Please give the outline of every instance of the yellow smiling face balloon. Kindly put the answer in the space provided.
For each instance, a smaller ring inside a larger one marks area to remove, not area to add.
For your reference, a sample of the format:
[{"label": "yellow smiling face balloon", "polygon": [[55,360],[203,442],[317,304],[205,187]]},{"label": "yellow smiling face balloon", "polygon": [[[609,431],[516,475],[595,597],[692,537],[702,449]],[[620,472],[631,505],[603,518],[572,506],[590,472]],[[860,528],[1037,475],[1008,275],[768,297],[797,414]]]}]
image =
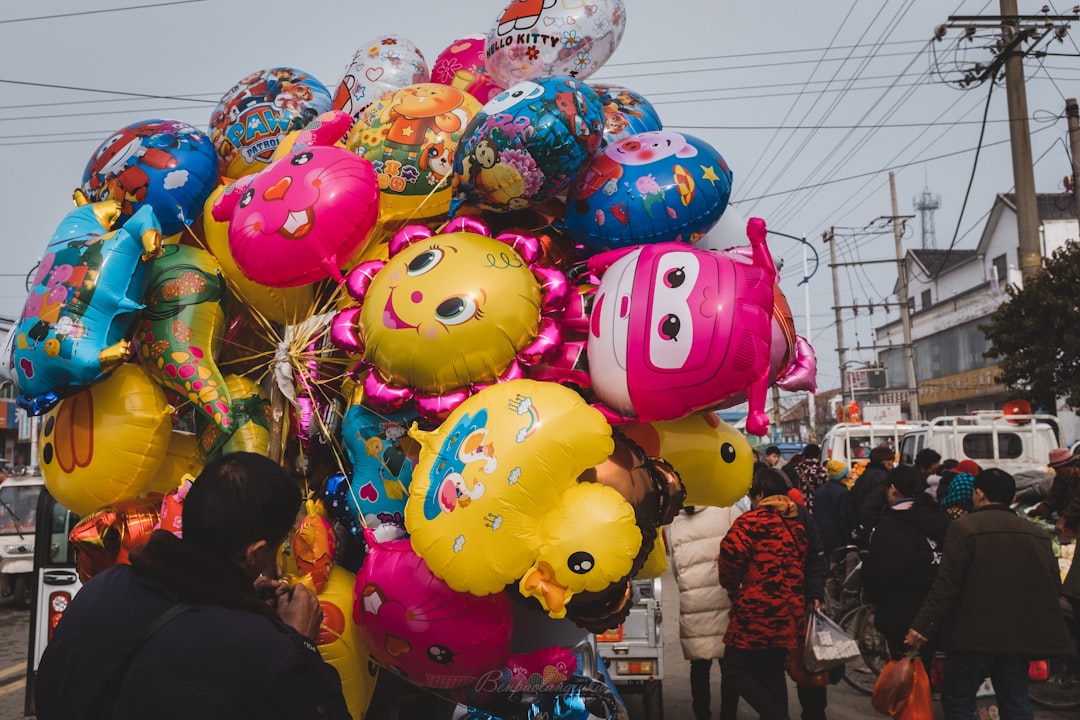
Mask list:
[{"label": "yellow smiling face balloon", "polygon": [[[614,449],[610,427],[599,412],[587,405],[575,392],[558,384],[518,379],[490,386],[460,404],[437,430],[428,433],[414,428],[409,434],[421,444],[418,466],[414,470],[404,517],[414,550],[453,590],[485,595],[501,591],[507,583],[518,580],[537,561],[545,537],[540,521],[559,504],[561,498],[577,485],[576,476],[606,459]],[[633,525],[633,509],[615,492],[628,510]],[[579,521],[589,522],[587,513]]]},{"label": "yellow smiling face balloon", "polygon": [[143,368],[134,364],[123,364],[102,381],[79,393],[64,399],[44,416],[40,426],[39,458],[42,475],[50,492],[61,504],[82,516],[104,506],[139,496],[153,479],[163,463],[170,440],[173,409],[166,400],[164,391],[153,382]]},{"label": "yellow smiling face balloon", "polygon": [[496,382],[515,361],[517,354],[537,337],[541,313],[541,285],[524,261],[511,247],[496,239],[468,232],[454,232],[417,242],[394,255],[373,278],[365,296],[359,318],[361,338],[365,348],[364,357],[387,382],[431,394],[441,394],[472,385]]}]

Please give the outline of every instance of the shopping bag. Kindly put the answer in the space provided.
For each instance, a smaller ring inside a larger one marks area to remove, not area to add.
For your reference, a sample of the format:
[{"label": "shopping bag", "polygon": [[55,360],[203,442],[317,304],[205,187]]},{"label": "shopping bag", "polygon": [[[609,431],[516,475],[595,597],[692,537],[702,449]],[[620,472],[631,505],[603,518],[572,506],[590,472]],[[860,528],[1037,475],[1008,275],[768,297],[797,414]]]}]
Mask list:
[{"label": "shopping bag", "polygon": [[829,618],[820,611],[815,611],[808,617],[804,657],[806,667],[812,672],[827,670],[847,663],[860,657],[860,652],[857,642]]},{"label": "shopping bag", "polygon": [[812,673],[806,666],[804,659],[804,648],[801,644],[799,647],[790,649],[787,656],[785,666],[788,674],[798,686],[812,688],[827,688],[830,679],[828,670]]},{"label": "shopping bag", "polygon": [[933,720],[934,714],[929,677],[920,658],[916,657],[912,662],[913,685],[906,702],[894,716],[894,720]]},{"label": "shopping bag", "polygon": [[871,697],[871,705],[878,712],[884,715],[892,716],[899,712],[908,701],[914,685],[913,654],[897,660],[888,661],[876,680]]}]

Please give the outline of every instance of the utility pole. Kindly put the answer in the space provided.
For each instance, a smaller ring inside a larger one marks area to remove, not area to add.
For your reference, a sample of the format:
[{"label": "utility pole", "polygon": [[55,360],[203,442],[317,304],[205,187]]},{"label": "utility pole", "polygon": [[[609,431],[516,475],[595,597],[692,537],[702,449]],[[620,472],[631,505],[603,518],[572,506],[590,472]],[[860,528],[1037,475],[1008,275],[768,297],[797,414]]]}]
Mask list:
[{"label": "utility pole", "polygon": [[1067,98],[1066,103],[1066,115],[1067,119],[1072,163],[1072,179],[1071,184],[1078,221],[1080,219],[1080,188],[1076,187],[1080,179],[1080,142],[1080,109],[1075,98]]},{"label": "utility pole", "polygon": [[838,273],[835,236],[834,228],[830,227],[829,231],[822,233],[823,241],[829,245],[834,301],[834,307],[837,338],[837,348],[840,371],[840,396],[842,404],[847,394],[847,379],[846,375],[847,355],[847,349],[844,337]]},{"label": "utility pole", "polygon": [[[803,261],[804,278],[807,279],[803,282],[804,288],[805,337],[809,340],[812,336],[811,327],[809,276],[809,260],[808,256],[809,246],[804,237],[802,241]],[[815,393],[808,393],[808,403],[809,429],[808,440],[816,443],[816,414]]]},{"label": "utility pole", "polygon": [[890,171],[889,175],[892,215],[891,220],[893,227],[899,277],[899,299],[905,349],[910,420],[920,420],[918,397],[918,385],[915,368],[908,294],[908,278],[902,243],[902,223],[899,213],[894,172]]},{"label": "utility pole", "polygon": [[[1024,51],[1017,42],[1015,49],[1006,49],[1004,62],[1012,160],[1017,209],[1017,221],[1019,241],[1019,259],[1022,278],[1026,282],[1042,269],[1042,261],[1038,213],[1028,118],[1028,110],[1023,68]],[[1000,0],[1000,10],[1002,17],[1002,39],[1007,46],[1019,37],[1020,29],[1016,0]]]}]

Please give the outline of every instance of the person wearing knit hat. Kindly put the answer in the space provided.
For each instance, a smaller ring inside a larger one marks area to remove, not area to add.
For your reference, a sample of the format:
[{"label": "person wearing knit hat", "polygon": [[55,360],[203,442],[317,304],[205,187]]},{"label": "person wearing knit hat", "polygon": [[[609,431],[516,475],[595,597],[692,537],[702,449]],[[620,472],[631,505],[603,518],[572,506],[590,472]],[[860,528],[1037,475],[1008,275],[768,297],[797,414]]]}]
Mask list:
[{"label": "person wearing knit hat", "polygon": [[851,540],[851,532],[854,528],[854,507],[851,494],[844,482],[848,474],[848,466],[840,460],[829,460],[825,466],[829,480],[815,490],[813,504],[814,521],[818,527],[828,555],[836,548],[849,544]]},{"label": "person wearing knit hat", "polygon": [[973,509],[974,476],[966,472],[961,472],[951,479],[948,490],[941,502],[941,506],[955,519],[965,516]]}]

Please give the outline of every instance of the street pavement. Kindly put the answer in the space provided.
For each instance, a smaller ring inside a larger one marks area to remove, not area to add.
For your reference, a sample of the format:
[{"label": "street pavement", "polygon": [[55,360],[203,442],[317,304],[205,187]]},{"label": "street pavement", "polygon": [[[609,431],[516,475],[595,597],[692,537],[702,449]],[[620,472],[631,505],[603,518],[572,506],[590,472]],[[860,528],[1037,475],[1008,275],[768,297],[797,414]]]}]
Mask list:
[{"label": "street pavement", "polygon": [[25,674],[29,635],[29,610],[14,610],[11,597],[0,599],[0,720],[23,720],[24,713]]}]

